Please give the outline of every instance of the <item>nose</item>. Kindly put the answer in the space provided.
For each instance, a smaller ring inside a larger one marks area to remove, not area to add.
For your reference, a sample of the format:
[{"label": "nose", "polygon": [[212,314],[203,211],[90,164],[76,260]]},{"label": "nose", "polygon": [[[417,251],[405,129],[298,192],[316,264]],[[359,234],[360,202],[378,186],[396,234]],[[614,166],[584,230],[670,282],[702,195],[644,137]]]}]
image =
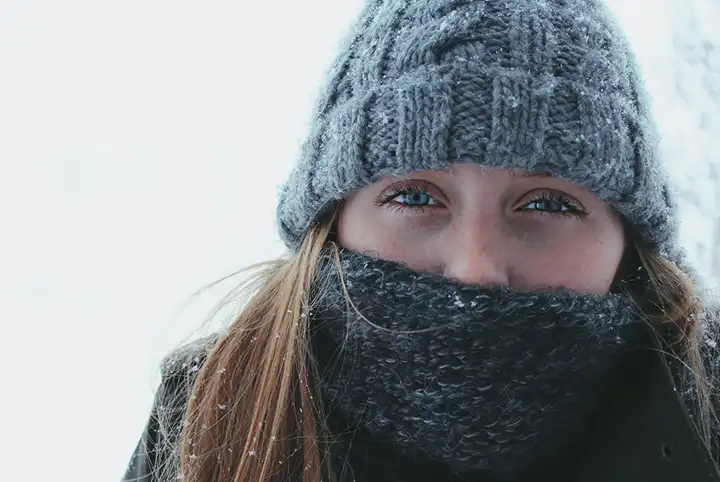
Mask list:
[{"label": "nose", "polygon": [[497,228],[486,225],[485,227],[476,225],[460,227],[454,231],[453,239],[445,245],[445,250],[444,276],[468,284],[495,286],[509,286],[509,279],[507,267],[507,242],[503,240]]}]

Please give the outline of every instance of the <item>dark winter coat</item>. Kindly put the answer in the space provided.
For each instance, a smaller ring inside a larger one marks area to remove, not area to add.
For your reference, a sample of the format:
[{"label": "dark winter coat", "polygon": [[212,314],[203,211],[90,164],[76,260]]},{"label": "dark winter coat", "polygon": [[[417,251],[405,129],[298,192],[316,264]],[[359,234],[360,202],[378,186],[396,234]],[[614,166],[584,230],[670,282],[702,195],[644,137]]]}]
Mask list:
[{"label": "dark winter coat", "polygon": [[[591,420],[586,440],[578,441],[578,450],[562,459],[550,473],[537,474],[537,481],[610,482],[720,482],[717,463],[702,442],[675,387],[669,366],[656,351],[638,350],[630,355],[620,377],[601,405],[605,408]],[[166,482],[157,477],[158,469],[173,459],[163,434],[168,431],[160,426],[161,420],[170,421],[176,428],[181,426],[188,392],[209,348],[217,338],[211,337],[188,346],[168,357],[163,365],[163,377],[148,423],[132,456],[123,482]],[[372,482],[383,480],[432,481],[452,481],[459,480],[428,462],[404,460],[395,454],[375,450],[372,455],[350,461],[362,473],[373,474]],[[372,467],[357,467],[370,458]],[[168,403],[180,396],[177,404]],[[158,416],[162,409],[165,417]]]}]

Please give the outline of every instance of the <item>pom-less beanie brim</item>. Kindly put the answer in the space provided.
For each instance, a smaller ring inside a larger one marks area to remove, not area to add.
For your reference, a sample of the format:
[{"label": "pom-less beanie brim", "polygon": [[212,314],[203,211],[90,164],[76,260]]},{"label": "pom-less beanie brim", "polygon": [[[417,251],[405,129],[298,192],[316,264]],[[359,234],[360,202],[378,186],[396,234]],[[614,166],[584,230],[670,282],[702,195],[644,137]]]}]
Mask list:
[{"label": "pom-less beanie brim", "polygon": [[297,165],[282,190],[277,211],[280,235],[290,249],[296,249],[308,228],[354,190],[371,184],[386,174],[401,175],[414,171],[446,168],[459,163],[475,163],[490,167],[543,172],[580,184],[608,203],[636,229],[647,248],[673,256],[677,234],[676,208],[658,153],[658,140],[633,54],[610,14],[599,0],[498,0],[476,1],[427,0],[417,1],[387,0],[368,4],[334,66]]}]

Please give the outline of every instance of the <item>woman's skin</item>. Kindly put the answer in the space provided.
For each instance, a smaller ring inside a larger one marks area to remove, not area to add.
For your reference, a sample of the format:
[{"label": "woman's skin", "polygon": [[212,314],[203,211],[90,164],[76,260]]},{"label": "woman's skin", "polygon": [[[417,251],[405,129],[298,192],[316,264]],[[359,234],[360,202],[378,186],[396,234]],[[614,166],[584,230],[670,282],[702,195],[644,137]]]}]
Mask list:
[{"label": "woman's skin", "polygon": [[501,285],[524,291],[560,286],[582,293],[603,293],[609,291],[625,248],[625,238],[621,221],[608,206],[581,185],[544,175],[484,167],[474,164],[461,164],[447,170],[414,172],[402,177],[385,176],[374,184],[358,190],[346,199],[340,215],[338,230],[340,245],[351,250],[371,254],[383,259],[405,263],[416,271],[437,273],[464,283],[480,285]]}]

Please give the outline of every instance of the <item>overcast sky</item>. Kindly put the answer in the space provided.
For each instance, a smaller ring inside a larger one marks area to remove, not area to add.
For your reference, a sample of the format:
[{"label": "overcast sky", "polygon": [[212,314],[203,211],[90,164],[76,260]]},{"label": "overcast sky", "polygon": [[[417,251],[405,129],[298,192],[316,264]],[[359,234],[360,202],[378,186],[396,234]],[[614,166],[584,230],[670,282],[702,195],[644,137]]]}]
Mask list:
[{"label": "overcast sky", "polygon": [[[62,2],[6,0],[0,4],[0,316],[4,349],[4,392],[1,398],[3,472],[9,480],[118,481],[145,423],[159,376],[156,363],[177,343],[195,334],[208,310],[232,285],[223,285],[186,307],[191,292],[249,263],[276,256],[283,251],[273,225],[277,190],[295,159],[322,76],[347,25],[360,8],[361,0],[315,0],[275,2],[131,0],[66,0]],[[720,24],[720,6],[711,0],[610,0],[641,58],[656,105],[669,167],[683,189],[683,237],[701,271],[709,280],[720,273],[718,193],[711,179],[713,165],[720,166],[720,57],[720,39],[712,26]]]}]

